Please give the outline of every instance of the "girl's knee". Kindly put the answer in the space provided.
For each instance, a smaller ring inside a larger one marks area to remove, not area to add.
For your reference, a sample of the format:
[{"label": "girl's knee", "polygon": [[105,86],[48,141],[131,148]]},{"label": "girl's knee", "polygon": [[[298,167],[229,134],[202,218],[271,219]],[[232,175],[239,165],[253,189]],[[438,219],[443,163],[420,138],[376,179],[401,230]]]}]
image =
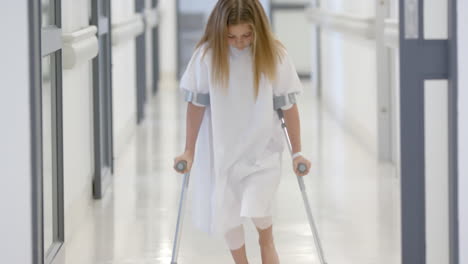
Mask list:
[{"label": "girl's knee", "polygon": [[258,218],[252,218],[252,220],[257,228],[257,229],[264,230],[265,230],[271,227],[272,225],[272,217],[270,216],[266,217]]},{"label": "girl's knee", "polygon": [[230,250],[232,251],[240,249],[245,243],[245,239],[244,230],[242,225],[232,229],[225,233],[225,239]]}]

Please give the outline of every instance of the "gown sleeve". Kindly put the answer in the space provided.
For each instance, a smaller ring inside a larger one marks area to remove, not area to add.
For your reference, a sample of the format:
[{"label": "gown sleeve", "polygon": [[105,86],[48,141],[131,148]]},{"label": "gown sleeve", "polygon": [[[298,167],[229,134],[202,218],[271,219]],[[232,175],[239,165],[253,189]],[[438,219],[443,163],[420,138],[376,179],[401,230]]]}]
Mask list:
[{"label": "gown sleeve", "polygon": [[204,51],[203,45],[195,50],[192,56],[180,81],[180,88],[185,96],[185,100],[194,104],[198,106],[209,106],[209,90],[208,73],[206,59],[207,56],[204,56]]},{"label": "gown sleeve", "polygon": [[289,55],[285,49],[277,67],[277,72],[276,79],[273,84],[273,91],[275,98],[275,104],[280,105],[282,110],[286,110],[292,107],[296,102],[296,95],[300,94],[303,90],[301,82],[299,78],[295,67]]}]

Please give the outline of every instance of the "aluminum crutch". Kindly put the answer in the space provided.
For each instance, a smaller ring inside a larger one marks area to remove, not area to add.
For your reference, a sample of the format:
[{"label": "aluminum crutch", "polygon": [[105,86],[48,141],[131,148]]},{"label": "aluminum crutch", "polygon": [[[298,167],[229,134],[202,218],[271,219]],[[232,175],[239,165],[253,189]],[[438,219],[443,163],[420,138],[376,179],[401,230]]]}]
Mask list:
[{"label": "aluminum crutch", "polygon": [[[183,180],[179,206],[177,222],[174,240],[172,255],[171,264],[177,264],[178,255],[180,244],[182,225],[184,215],[184,211],[186,198],[186,194],[188,190],[189,179],[190,177],[190,172],[183,174]],[[176,165],[176,170],[180,172],[184,171],[187,166],[187,161],[179,161]]]},{"label": "aluminum crutch", "polygon": [[[319,256],[320,262],[322,264],[326,264],[326,263],[319,236],[314,220],[312,213],[305,186],[304,181],[302,176],[297,176],[299,187],[301,191],[310,227],[313,234],[316,250]],[[282,129],[285,135],[286,140],[288,144],[289,150],[292,157],[292,146],[287,129],[286,123],[285,123],[283,111],[279,108],[277,111],[278,116],[281,122]],[[297,169],[301,172],[305,172],[307,168],[305,164],[299,163]]]}]

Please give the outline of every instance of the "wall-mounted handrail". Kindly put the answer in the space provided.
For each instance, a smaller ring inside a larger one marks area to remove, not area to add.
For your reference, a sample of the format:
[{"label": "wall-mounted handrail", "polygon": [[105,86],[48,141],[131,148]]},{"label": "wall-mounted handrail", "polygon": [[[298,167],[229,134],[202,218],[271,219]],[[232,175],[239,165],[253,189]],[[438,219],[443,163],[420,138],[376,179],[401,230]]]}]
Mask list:
[{"label": "wall-mounted handrail", "polygon": [[143,19],[141,14],[135,14],[131,19],[118,23],[112,24],[112,45],[118,45],[127,41],[133,39],[139,35],[144,31],[144,26]]},{"label": "wall-mounted handrail", "polygon": [[74,68],[75,66],[88,61],[94,58],[98,53],[98,41],[96,36],[97,30],[97,26],[89,26],[74,32],[69,33],[65,33],[62,35],[63,45],[63,69],[69,69]]},{"label": "wall-mounted handrail", "polygon": [[371,17],[356,16],[354,15],[343,13],[331,12],[318,8],[308,8],[305,10],[306,16],[310,22],[328,30],[341,32],[349,34],[356,35],[363,38],[370,39],[375,39],[375,18]]},{"label": "wall-mounted handrail", "polygon": [[[306,16],[311,23],[320,27],[326,30],[339,32],[356,36],[362,38],[374,40],[375,38],[375,17],[358,16],[345,13],[332,12],[317,8],[310,7],[305,9]],[[385,22],[385,41],[387,46],[397,48],[398,46],[398,35],[399,37],[398,22],[396,19],[387,19]]]}]

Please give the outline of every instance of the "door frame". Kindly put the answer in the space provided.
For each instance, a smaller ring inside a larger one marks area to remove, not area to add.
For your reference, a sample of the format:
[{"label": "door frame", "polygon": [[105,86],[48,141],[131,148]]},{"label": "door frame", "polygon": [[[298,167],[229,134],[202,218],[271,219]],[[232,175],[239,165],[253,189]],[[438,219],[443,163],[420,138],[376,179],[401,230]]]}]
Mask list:
[{"label": "door frame", "polygon": [[41,4],[39,1],[29,0],[28,3],[29,30],[28,28],[29,40],[29,61],[30,93],[30,113],[31,117],[30,121],[31,129],[31,163],[32,209],[32,264],[42,264],[44,261],[43,238],[42,228],[43,223],[42,197],[42,168],[41,123],[41,95],[40,91],[41,83],[41,25]]},{"label": "door frame", "polygon": [[[42,28],[42,1],[28,0],[29,26],[29,75],[30,79],[31,147],[32,223],[32,263],[36,264],[51,263],[62,248],[65,238],[64,218],[63,147],[63,136],[62,65],[61,12],[61,0],[54,0],[54,25]],[[54,69],[58,69],[58,74],[54,74],[55,80],[55,110],[52,114],[55,121],[55,130],[53,130],[53,147],[56,155],[52,154],[55,162],[53,183],[56,188],[53,195],[54,199],[53,203],[57,210],[54,214],[54,222],[57,226],[56,234],[54,230],[54,241],[48,252],[44,252],[43,191],[43,172],[42,111],[42,58],[53,55]]]}]

